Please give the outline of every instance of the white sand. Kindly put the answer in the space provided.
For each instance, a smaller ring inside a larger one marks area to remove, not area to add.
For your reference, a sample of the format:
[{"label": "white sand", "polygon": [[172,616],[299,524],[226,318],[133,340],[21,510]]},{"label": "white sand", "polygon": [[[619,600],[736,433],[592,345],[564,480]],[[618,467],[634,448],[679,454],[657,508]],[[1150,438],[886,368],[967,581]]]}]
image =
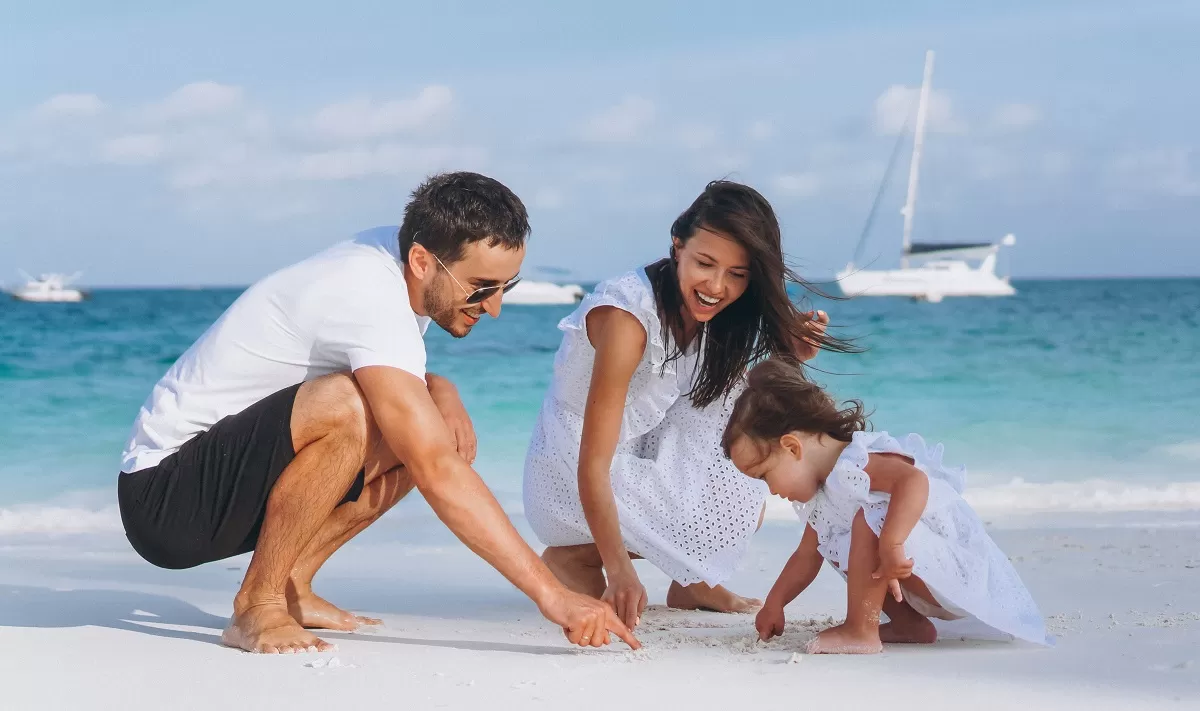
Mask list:
[{"label": "white sand", "polygon": [[[1075,514],[994,521],[993,533],[1022,573],[1059,641],[1054,649],[1009,642],[965,642],[946,637],[934,647],[887,647],[881,656],[852,657],[797,655],[808,637],[843,614],[844,585],[828,570],[790,608],[786,636],[763,646],[753,639],[753,617],[670,611],[655,605],[637,632],[646,648],[635,654],[619,643],[600,651],[574,651],[525,598],[441,529],[415,497],[334,558],[318,581],[317,590],[335,602],[384,619],[386,626],[370,634],[327,634],[339,647],[335,653],[272,657],[250,655],[222,647],[217,641],[247,560],[243,557],[187,571],[163,571],[142,563],[116,535],[0,535],[0,709],[84,709],[363,708],[382,703],[384,708],[708,708],[1063,709],[1200,709],[1200,512]],[[798,523],[771,522],[762,529],[731,588],[763,597],[800,534]],[[653,601],[661,604],[668,580],[644,564],[640,569]]]}]

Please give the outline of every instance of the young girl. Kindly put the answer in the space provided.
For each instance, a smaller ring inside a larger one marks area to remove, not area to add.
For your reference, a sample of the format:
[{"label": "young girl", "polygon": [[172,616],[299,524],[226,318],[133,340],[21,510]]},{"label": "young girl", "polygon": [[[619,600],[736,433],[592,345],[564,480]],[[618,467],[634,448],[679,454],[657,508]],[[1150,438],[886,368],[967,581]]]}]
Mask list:
[{"label": "young girl", "polygon": [[[929,618],[948,620],[971,618],[1001,632],[1036,643],[1048,643],[1042,616],[1008,559],[989,537],[978,517],[961,496],[966,472],[942,465],[942,446],[928,448],[919,435],[910,434],[900,442],[884,432],[868,433],[862,404],[854,400],[842,410],[795,365],[773,358],[750,370],[747,389],[736,400],[721,446],[740,472],[766,482],[771,492],[795,502],[806,502],[807,523],[802,541],[781,572],[755,621],[762,641],[784,632],[784,608],[814,580],[824,558],[848,580],[847,621],[820,633],[808,646],[809,653],[879,653],[883,642],[934,643],[938,633]],[[880,612],[886,613],[890,622],[880,625]]]}]

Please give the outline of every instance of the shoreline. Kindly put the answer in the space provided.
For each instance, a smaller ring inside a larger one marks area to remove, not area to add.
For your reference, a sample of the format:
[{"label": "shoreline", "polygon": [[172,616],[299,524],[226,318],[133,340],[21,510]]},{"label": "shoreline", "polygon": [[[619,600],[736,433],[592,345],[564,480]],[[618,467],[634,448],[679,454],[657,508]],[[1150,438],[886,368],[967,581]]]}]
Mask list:
[{"label": "shoreline", "polygon": [[[0,536],[0,645],[18,651],[5,666],[12,681],[1,695],[7,708],[160,707],[163,698],[179,709],[256,703],[402,703],[407,707],[610,707],[614,700],[650,705],[686,703],[708,708],[795,698],[805,704],[844,704],[850,688],[895,708],[961,708],[965,697],[974,708],[1185,708],[1200,697],[1200,599],[1193,594],[1200,577],[1200,512],[1091,513],[984,520],[1037,599],[1057,646],[1045,650],[1030,644],[944,639],[931,647],[888,645],[883,655],[859,658],[798,655],[809,636],[844,613],[844,586],[837,574],[825,568],[812,588],[788,607],[788,634],[765,645],[754,641],[753,616],[665,610],[661,606],[669,580],[644,562],[637,565],[653,604],[637,633],[645,648],[636,654],[619,642],[599,652],[573,650],[524,597],[442,528],[417,496],[334,556],[317,581],[317,591],[351,610],[383,617],[386,626],[371,633],[327,634],[340,648],[327,654],[259,657],[224,648],[217,642],[248,555],[183,571],[159,570],[141,561],[118,534]],[[742,594],[762,597],[800,538],[800,523],[767,522],[729,587]],[[520,531],[540,550],[522,519],[516,519]],[[897,688],[918,692],[895,698]]]}]

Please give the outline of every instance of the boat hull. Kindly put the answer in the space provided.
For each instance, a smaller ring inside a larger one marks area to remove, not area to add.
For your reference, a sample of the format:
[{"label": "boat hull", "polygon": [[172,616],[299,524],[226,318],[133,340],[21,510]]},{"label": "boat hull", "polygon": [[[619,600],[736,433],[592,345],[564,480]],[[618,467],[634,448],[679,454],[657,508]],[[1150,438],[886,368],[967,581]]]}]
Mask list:
[{"label": "boat hull", "polygon": [[581,286],[573,284],[562,285],[546,282],[522,281],[515,286],[511,291],[504,295],[503,301],[504,305],[568,305],[578,303],[586,293]]},{"label": "boat hull", "polygon": [[86,300],[86,294],[81,291],[70,289],[68,290],[45,292],[35,292],[17,291],[10,294],[14,300],[32,303],[77,303]]},{"label": "boat hull", "polygon": [[967,268],[952,270],[924,268],[880,271],[843,271],[837,275],[839,287],[845,296],[895,296],[934,301],[947,297],[989,296],[1013,296],[1016,292],[1009,281],[984,270]]}]

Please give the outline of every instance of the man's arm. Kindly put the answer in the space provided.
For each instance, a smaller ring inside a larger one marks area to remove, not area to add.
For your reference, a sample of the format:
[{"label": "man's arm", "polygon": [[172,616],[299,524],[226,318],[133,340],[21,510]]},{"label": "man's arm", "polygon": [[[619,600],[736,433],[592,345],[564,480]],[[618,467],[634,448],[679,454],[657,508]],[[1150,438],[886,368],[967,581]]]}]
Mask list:
[{"label": "man's arm", "polygon": [[480,477],[457,452],[452,438],[422,379],[399,369],[382,366],[367,366],[354,373],[385,441],[412,475],[415,485],[434,511],[455,535],[534,601],[547,618],[563,627],[571,642],[598,646],[607,642],[609,629],[635,649],[641,646],[605,603],[570,592],[561,584],[522,539]]},{"label": "man's arm", "polygon": [[471,421],[454,384],[447,378],[431,373],[426,373],[427,389],[455,441],[457,451],[468,464],[473,464],[477,453],[478,440]]}]

